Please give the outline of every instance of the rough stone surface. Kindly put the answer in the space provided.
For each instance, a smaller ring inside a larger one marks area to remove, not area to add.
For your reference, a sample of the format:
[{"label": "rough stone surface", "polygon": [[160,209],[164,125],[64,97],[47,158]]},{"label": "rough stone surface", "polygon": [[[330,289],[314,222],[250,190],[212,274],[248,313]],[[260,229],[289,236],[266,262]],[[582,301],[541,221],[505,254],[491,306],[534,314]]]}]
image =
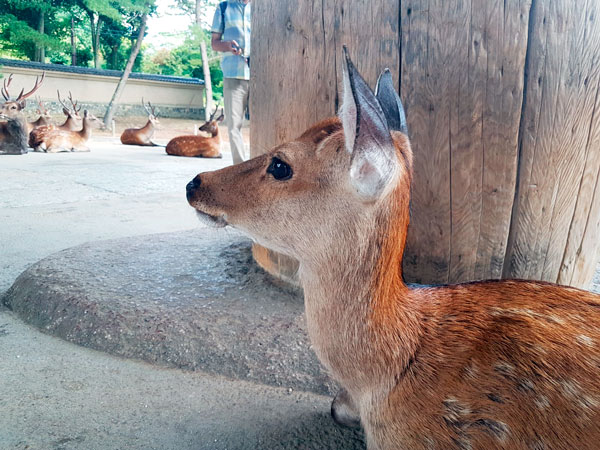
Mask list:
[{"label": "rough stone surface", "polygon": [[47,257],[24,272],[5,295],[3,302],[24,319],[49,333],[84,346],[131,358],[137,358],[163,365],[216,373],[240,379],[310,391],[322,394],[335,392],[335,387],[325,374],[312,350],[305,329],[303,298],[299,291],[280,285],[252,261],[250,241],[232,230],[201,229],[192,231],[153,235],[91,243],[68,249]]}]

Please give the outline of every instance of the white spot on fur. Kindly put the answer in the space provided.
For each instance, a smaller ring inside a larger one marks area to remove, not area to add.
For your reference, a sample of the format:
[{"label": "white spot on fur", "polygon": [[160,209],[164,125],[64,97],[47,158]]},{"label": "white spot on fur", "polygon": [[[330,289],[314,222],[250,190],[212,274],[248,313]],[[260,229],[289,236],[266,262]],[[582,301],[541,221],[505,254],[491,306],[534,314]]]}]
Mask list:
[{"label": "white spot on fur", "polygon": [[494,369],[499,372],[510,374],[514,372],[514,366],[504,361],[499,361],[494,365]]},{"label": "white spot on fur", "polygon": [[590,347],[593,346],[594,342],[592,338],[586,335],[582,334],[579,335],[575,337],[578,342]]},{"label": "white spot on fur", "polygon": [[539,397],[534,400],[534,402],[538,408],[543,410],[543,409],[547,408],[550,404],[548,399],[546,396],[542,395],[539,396]]},{"label": "white spot on fur", "polygon": [[581,387],[581,385],[574,380],[566,380],[561,382],[561,386],[566,397],[577,402],[580,407],[585,410],[596,409],[600,404],[596,397],[586,394]]}]

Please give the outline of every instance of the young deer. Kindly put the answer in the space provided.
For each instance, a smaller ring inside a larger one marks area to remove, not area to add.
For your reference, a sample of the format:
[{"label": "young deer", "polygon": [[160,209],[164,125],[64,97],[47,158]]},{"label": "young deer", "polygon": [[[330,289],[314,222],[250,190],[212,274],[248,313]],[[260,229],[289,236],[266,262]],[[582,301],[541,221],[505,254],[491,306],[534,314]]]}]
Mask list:
[{"label": "young deer", "polygon": [[90,150],[86,144],[92,134],[92,127],[94,123],[103,124],[100,120],[84,109],[83,126],[80,131],[69,131],[54,127],[41,127],[34,130],[30,133],[29,144],[35,151],[50,153],[63,152],[89,152]]},{"label": "young deer", "polygon": [[218,124],[225,118],[222,112],[218,118],[214,118],[218,109],[216,109],[210,117],[209,121],[205,122],[198,130],[209,133],[211,137],[188,135],[175,137],[166,145],[166,152],[171,155],[178,156],[216,158],[221,158],[220,145],[220,140]]},{"label": "young deer", "polygon": [[261,244],[299,259],[299,275],[304,291],[308,331],[314,348],[322,363],[343,388],[332,406],[333,417],[349,423],[355,413],[365,430],[368,449],[600,449],[600,296],[577,289],[533,281],[488,281],[438,287],[408,287],[402,279],[402,259],[409,219],[412,155],[402,106],[387,69],[380,75],[374,95],[356,70],[345,51],[343,103],[339,116],[315,124],[298,138],[249,161],[217,171],[199,174],[187,186],[187,198],[202,220],[219,228],[229,224],[247,233]]},{"label": "young deer", "polygon": [[142,97],[142,104],[148,114],[148,120],[145,126],[141,128],[131,128],[124,130],[120,138],[122,144],[128,145],[151,146],[158,146],[151,140],[154,134],[155,127],[158,127],[159,121],[154,108],[149,101],[145,104]]},{"label": "young deer", "polygon": [[0,154],[23,154],[27,153],[28,124],[23,111],[26,105],[26,99],[34,93],[41,85],[45,76],[45,71],[40,78],[36,77],[35,85],[29,92],[25,93],[23,88],[15,100],[11,100],[8,89],[12,80],[13,75],[11,74],[8,79],[5,79],[1,91],[5,101],[0,108],[0,120],[6,120],[0,123]]},{"label": "young deer", "polygon": [[73,131],[80,131],[82,128],[82,119],[80,114],[81,106],[77,107],[77,101],[73,100],[71,92],[69,90],[69,100],[71,104],[71,108],[61,99],[59,90],[57,90],[58,98],[59,102],[63,107],[63,112],[67,117],[66,121],[61,125],[57,127],[62,130]]},{"label": "young deer", "polygon": [[51,120],[51,116],[42,101],[38,97],[37,99],[38,107],[36,111],[39,115],[38,119],[32,122],[27,122],[27,128],[29,133],[34,129],[43,126],[51,125],[50,118]]}]

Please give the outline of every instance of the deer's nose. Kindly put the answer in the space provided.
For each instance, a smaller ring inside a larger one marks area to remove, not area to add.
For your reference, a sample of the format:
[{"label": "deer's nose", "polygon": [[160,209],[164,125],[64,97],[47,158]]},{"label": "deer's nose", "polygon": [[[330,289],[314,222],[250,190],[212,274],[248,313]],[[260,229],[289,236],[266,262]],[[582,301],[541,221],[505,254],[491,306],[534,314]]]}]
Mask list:
[{"label": "deer's nose", "polygon": [[189,200],[190,198],[193,194],[195,189],[197,189],[201,184],[201,180],[200,175],[197,175],[194,179],[187,184],[186,189],[186,196]]}]

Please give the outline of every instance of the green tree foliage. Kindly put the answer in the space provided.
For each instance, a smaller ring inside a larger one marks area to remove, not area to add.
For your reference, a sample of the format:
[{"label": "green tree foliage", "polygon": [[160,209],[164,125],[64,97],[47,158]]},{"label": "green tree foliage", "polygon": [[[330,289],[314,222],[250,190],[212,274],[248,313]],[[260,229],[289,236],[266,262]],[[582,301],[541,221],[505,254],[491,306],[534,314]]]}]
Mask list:
[{"label": "green tree foliage", "polygon": [[[6,56],[21,57],[34,60],[36,47],[43,47],[51,50],[60,51],[63,46],[60,36],[62,30],[60,22],[53,17],[58,7],[51,0],[0,0],[0,48]],[[38,31],[41,14],[44,18],[44,32]]]},{"label": "green tree foliage", "polygon": [[[102,67],[123,70],[135,37],[143,11],[154,12],[154,0],[0,0],[0,57],[6,57],[30,60],[39,60],[36,50],[44,49],[46,62],[65,64],[71,64],[71,24],[72,18],[76,43],[77,65]],[[134,70],[140,70],[141,54],[134,66]],[[40,17],[43,13],[43,33],[40,29]]]},{"label": "green tree foliage", "polygon": [[220,58],[218,53],[212,51],[210,44],[210,31],[201,28],[195,25],[191,25],[184,41],[182,44],[172,49],[161,48],[152,54],[145,53],[142,65],[142,71],[149,73],[155,73],[167,75],[187,76],[204,79],[200,46],[200,42],[204,41],[207,45],[209,65],[213,89],[213,97],[217,103],[222,97],[223,76],[220,66]]},{"label": "green tree foliage", "polygon": [[[0,57],[35,60],[37,51],[42,46],[45,50],[45,62],[68,65],[72,63],[71,32],[75,36],[76,65],[94,67],[96,60],[102,68],[123,70],[136,39],[142,15],[146,10],[151,14],[155,11],[154,0],[0,0]],[[203,79],[203,71],[200,44],[203,40],[207,44],[209,64],[215,102],[221,101],[223,81],[219,55],[211,50],[209,24],[219,0],[175,0],[177,5],[194,19],[194,24],[187,30],[181,43],[174,48],[152,48],[144,44],[134,63],[133,71],[181,76],[189,76]],[[39,31],[40,14],[44,15],[44,32]],[[204,19],[200,25],[196,24],[199,11]]]}]

